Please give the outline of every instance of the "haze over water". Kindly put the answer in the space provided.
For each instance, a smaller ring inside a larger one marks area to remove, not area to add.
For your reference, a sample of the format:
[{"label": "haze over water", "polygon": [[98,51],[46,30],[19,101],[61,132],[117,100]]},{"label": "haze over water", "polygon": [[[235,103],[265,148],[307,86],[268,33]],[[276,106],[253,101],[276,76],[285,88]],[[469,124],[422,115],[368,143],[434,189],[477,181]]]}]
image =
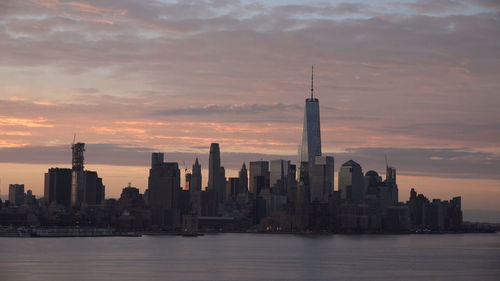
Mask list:
[{"label": "haze over water", "polygon": [[192,238],[173,236],[145,236],[138,238],[119,237],[107,238],[62,238],[58,239],[28,238],[1,238],[0,273],[1,280],[334,280],[500,280],[500,234],[488,234],[416,235],[354,235],[312,236],[257,234],[221,234]]}]

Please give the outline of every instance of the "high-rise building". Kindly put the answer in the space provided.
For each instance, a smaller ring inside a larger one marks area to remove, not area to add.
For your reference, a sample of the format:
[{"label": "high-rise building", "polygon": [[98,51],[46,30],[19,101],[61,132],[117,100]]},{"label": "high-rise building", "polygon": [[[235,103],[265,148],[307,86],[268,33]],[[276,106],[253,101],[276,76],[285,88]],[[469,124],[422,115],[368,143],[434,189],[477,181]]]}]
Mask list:
[{"label": "high-rise building", "polygon": [[269,188],[269,162],[265,161],[254,161],[250,163],[250,190],[253,194],[253,198],[257,198],[261,190],[265,188]]},{"label": "high-rise building", "polygon": [[157,153],[152,153],[151,163],[151,167],[153,167],[161,165],[164,163],[164,155],[163,153],[155,152]]},{"label": "high-rise building", "polygon": [[399,200],[398,199],[398,187],[396,181],[396,168],[392,167],[387,164],[386,167],[386,179],[384,182],[389,189],[390,189],[391,199],[393,204],[397,204]]},{"label": "high-rise building", "polygon": [[243,163],[242,166],[241,170],[239,172],[239,188],[238,193],[240,194],[244,194],[248,193],[248,174],[245,163]]},{"label": "high-rise building", "polygon": [[207,190],[216,194],[217,201],[216,204],[217,205],[224,203],[226,190],[225,192],[226,186],[225,171],[224,167],[221,167],[220,150],[218,143],[212,143],[210,147],[209,162],[209,176]]},{"label": "high-rise building", "polygon": [[24,203],[24,184],[9,184],[9,201],[11,205],[17,205],[17,206],[25,204]]},{"label": "high-rise building", "polygon": [[310,166],[309,176],[310,190],[310,202],[328,203],[329,195],[333,192],[334,182],[334,158],[330,156],[316,156],[315,159],[314,165]]},{"label": "high-rise building", "polygon": [[270,179],[270,186],[273,190],[275,194],[283,195],[287,195],[287,193],[290,183],[290,161],[286,160],[280,160],[271,160]]},{"label": "high-rise building", "polygon": [[201,166],[199,163],[198,158],[196,158],[195,162],[192,167],[192,171],[190,184],[189,188],[190,196],[191,210],[197,215],[201,215],[201,193],[202,181]]},{"label": "high-rise building", "polygon": [[85,143],[74,143],[72,146],[72,174],[71,197],[71,206],[79,206],[82,202],[84,194],[84,185],[85,181],[84,168],[84,159]]},{"label": "high-rise building", "polygon": [[44,193],[44,200],[49,204],[55,202],[68,208],[71,206],[71,199],[72,177],[72,170],[67,168],[50,168],[46,174],[45,172]]},{"label": "high-rise building", "polygon": [[321,156],[321,139],[320,124],[319,101],[316,97],[315,99],[314,96],[313,71],[312,73],[311,80],[311,97],[305,100],[305,108],[302,141],[300,153],[300,162],[308,162],[309,166],[313,165],[316,156]]},{"label": "high-rise building", "polygon": [[98,177],[97,171],[84,171],[84,183],[82,203],[86,203],[88,205],[99,205],[104,203],[105,191],[105,187],[102,182],[102,178]]},{"label": "high-rise building", "polygon": [[224,203],[226,200],[226,184],[225,169],[224,167],[220,167],[219,172],[219,176],[217,188],[216,190],[218,195],[218,202],[220,203]]},{"label": "high-rise building", "polygon": [[180,218],[179,199],[181,190],[180,183],[180,171],[177,163],[171,162],[159,163],[159,159],[163,159],[163,155],[155,154],[152,155],[152,166],[149,173],[148,184],[148,198],[152,213],[152,224],[159,226],[165,226],[174,229],[180,227]]},{"label": "high-rise building", "polygon": [[209,174],[207,190],[216,190],[219,183],[221,162],[220,157],[220,151],[219,144],[217,143],[212,143],[210,147],[209,158]]},{"label": "high-rise building", "polygon": [[236,199],[239,189],[239,177],[229,177],[226,183],[226,193],[225,191],[226,196],[225,201],[228,202],[236,201]]},{"label": "high-rise building", "polygon": [[340,170],[338,180],[338,186],[341,198],[341,199],[351,201],[354,203],[359,203],[363,200],[364,196],[364,179],[361,166],[353,160],[349,160],[342,165]]}]

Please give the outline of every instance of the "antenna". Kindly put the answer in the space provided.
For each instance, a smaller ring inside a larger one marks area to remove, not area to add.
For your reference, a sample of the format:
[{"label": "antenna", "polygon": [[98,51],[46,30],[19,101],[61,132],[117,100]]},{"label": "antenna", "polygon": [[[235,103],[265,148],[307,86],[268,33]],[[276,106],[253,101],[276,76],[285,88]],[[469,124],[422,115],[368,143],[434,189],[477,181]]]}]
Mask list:
[{"label": "antenna", "polygon": [[74,146],[76,138],[76,133],[74,133],[73,144]]},{"label": "antenna", "polygon": [[311,100],[313,100],[314,84],[313,85],[314,72],[314,68],[312,64],[311,71]]},{"label": "antenna", "polygon": [[390,167],[389,166],[387,158],[387,154],[385,153],[384,153],[386,165],[386,168]]}]

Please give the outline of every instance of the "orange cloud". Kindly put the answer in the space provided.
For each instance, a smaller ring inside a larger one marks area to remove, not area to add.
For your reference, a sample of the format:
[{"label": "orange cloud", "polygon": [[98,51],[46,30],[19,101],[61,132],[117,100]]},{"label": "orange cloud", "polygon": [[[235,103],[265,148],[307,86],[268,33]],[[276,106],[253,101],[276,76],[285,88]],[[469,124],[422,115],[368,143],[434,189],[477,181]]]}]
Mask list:
[{"label": "orange cloud", "polygon": [[5,116],[0,116],[0,126],[22,126],[31,128],[35,128],[39,127],[50,128],[55,126],[51,124],[45,124],[47,121],[47,119],[41,117],[37,119],[14,118],[13,118]]}]

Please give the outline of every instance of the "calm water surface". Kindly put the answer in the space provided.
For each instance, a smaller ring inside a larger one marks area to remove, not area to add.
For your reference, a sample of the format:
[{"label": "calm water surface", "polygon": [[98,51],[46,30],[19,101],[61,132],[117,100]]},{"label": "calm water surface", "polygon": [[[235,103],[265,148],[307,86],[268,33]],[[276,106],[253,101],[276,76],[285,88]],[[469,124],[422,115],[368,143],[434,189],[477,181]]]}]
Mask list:
[{"label": "calm water surface", "polygon": [[158,236],[93,238],[0,238],[0,280],[483,280],[500,280],[500,234],[409,235],[340,235],[305,237],[293,235],[241,234],[218,234],[199,237]]}]

